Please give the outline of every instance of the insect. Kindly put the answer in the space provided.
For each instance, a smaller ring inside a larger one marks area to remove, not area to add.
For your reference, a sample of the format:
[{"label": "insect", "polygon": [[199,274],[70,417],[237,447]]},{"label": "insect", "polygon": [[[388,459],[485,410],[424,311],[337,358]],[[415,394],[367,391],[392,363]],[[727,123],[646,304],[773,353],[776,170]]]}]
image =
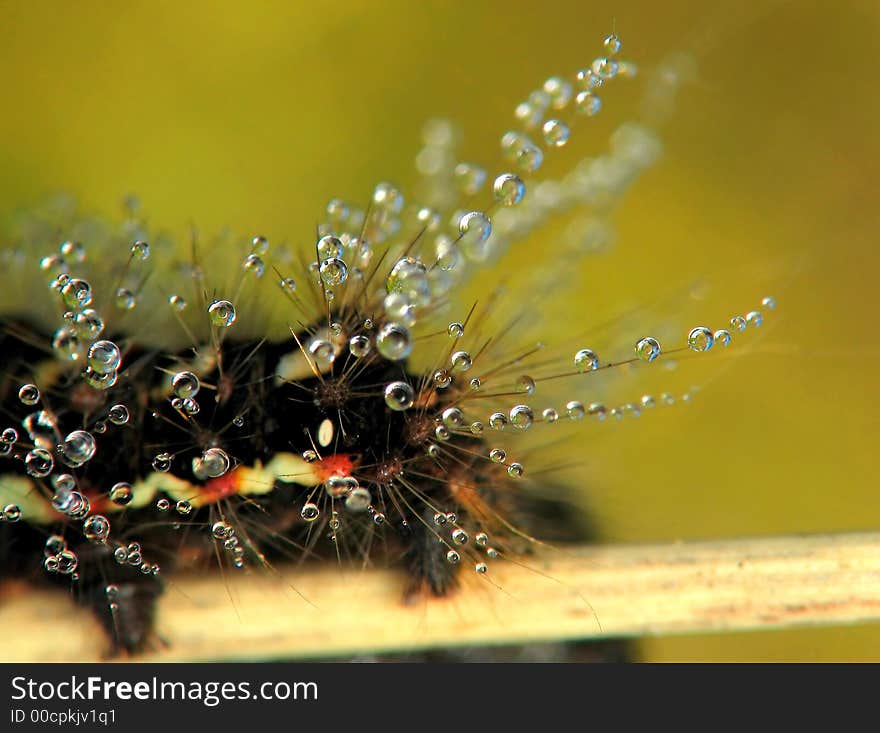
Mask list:
[{"label": "insect", "polygon": [[[581,205],[598,212],[616,202],[660,153],[656,133],[642,123],[624,123],[615,131],[607,154],[528,191],[546,156],[565,146],[574,128],[600,112],[602,90],[635,73],[634,65],[619,58],[621,40],[613,34],[604,39],[602,54],[568,80],[554,76],[515,109],[516,127],[500,136],[505,169],[489,181],[483,167],[455,159],[455,131],[442,121],[429,125],[418,165],[423,177],[419,205],[407,208],[399,188],[379,183],[363,210],[336,198],[328,204],[310,252],[293,254],[256,235],[245,244],[235,273],[223,274],[222,265],[240,245],[226,237],[203,243],[194,233],[187,259],[148,227],[133,204],[116,230],[67,212],[28,218],[5,259],[28,279],[40,279],[37,302],[3,314],[0,439],[3,573],[68,587],[104,624],[113,652],[137,652],[154,643],[156,605],[165,575],[180,567],[271,568],[278,559],[385,562],[405,568],[407,595],[453,593],[463,571],[491,579],[491,564],[526,553],[534,542],[532,522],[561,502],[550,481],[531,478],[527,456],[534,434],[560,423],[622,419],[678,399],[669,393],[617,404],[579,398],[584,383],[684,353],[722,349],[764,319],[758,308],[732,317],[724,328],[692,327],[671,349],[649,332],[627,342],[621,356],[607,356],[590,344],[522,342],[522,321],[493,322],[501,291],[461,309],[456,290],[556,213]],[[610,237],[606,221],[594,214],[580,221],[570,254],[605,248]],[[565,276],[548,257],[548,270],[534,273],[532,293]],[[279,312],[285,332],[259,336],[256,324]],[[686,75],[679,62],[672,62],[659,82],[675,88]],[[174,272],[177,278],[150,279],[153,271]]]}]

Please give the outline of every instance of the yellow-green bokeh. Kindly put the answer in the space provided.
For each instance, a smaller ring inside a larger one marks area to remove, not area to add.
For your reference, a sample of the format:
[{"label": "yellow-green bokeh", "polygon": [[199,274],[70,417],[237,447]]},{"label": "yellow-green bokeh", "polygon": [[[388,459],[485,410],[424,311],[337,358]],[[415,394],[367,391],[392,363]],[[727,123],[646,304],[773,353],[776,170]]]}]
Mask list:
[{"label": "yellow-green bokeh", "polygon": [[[464,156],[493,166],[497,160],[497,136],[510,124],[512,107],[551,73],[569,73],[591,61],[612,21],[644,76],[668,53],[700,45],[698,80],[686,87],[664,132],[667,155],[635,188],[617,213],[618,250],[596,269],[584,264],[583,286],[565,294],[568,312],[614,313],[617,303],[649,302],[704,275],[714,285],[706,318],[746,308],[770,291],[780,300],[770,332],[739,357],[694,367],[706,386],[690,407],[625,425],[590,444],[591,489],[606,536],[612,540],[654,540],[877,528],[880,524],[876,471],[876,341],[880,152],[878,101],[880,12],[873,2],[734,3],[716,10],[697,2],[434,2],[76,2],[0,2],[0,73],[3,105],[0,121],[0,215],[57,190],[73,191],[89,210],[115,213],[122,194],[137,192],[153,222],[183,233],[190,221],[211,232],[224,226],[294,242],[309,242],[323,205],[332,195],[363,202],[377,180],[411,183],[422,121],[436,114],[453,118],[466,132]],[[880,629],[862,628],[651,640],[643,647],[649,659],[879,659]],[[596,123],[577,127],[571,147],[600,151],[612,125],[636,113],[638,92],[614,89]],[[512,269],[551,254],[558,228],[538,237],[529,255],[507,260]]]}]

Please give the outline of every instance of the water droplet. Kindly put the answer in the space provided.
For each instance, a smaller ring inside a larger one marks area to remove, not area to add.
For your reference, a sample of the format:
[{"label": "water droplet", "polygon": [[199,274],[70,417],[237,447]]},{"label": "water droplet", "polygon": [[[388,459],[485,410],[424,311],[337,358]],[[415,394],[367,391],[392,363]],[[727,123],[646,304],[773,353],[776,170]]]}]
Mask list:
[{"label": "water droplet", "polygon": [[125,506],[129,504],[133,497],[133,491],[131,485],[125,482],[118,482],[112,486],[108,494],[110,500],[115,504],[121,506]]},{"label": "water droplet", "polygon": [[729,345],[731,341],[731,335],[729,331],[725,329],[718,329],[713,335],[713,340],[721,346],[725,347]]},{"label": "water droplet", "polygon": [[110,522],[104,515],[92,515],[85,520],[83,524],[83,531],[86,538],[95,543],[103,544],[109,536],[110,532]]},{"label": "water droplet", "polygon": [[201,457],[197,457],[193,459],[192,466],[193,473],[196,478],[202,480],[223,476],[230,469],[231,461],[227,454],[223,449],[215,447],[205,450]]},{"label": "water droplet", "polygon": [[320,515],[320,510],[318,506],[312,502],[308,502],[303,505],[300,513],[303,520],[311,522],[317,519]]},{"label": "water droplet", "polygon": [[213,524],[211,530],[213,538],[220,540],[225,540],[233,536],[234,532],[231,526],[221,520]]},{"label": "water droplet", "polygon": [[215,326],[223,328],[229,327],[235,322],[237,315],[233,304],[227,300],[214,300],[208,308],[208,312],[211,323]]},{"label": "water droplet", "polygon": [[80,279],[70,278],[61,289],[61,294],[62,300],[66,306],[72,310],[80,310],[90,305],[92,301],[92,295],[91,288],[88,282]]},{"label": "water droplet", "polygon": [[617,61],[606,57],[599,57],[592,62],[591,69],[595,75],[604,80],[611,79],[618,73],[619,65]]},{"label": "water droplet", "polygon": [[453,172],[454,179],[459,190],[466,196],[474,196],[483,186],[486,179],[486,171],[482,168],[471,163],[463,162],[456,165]]},{"label": "water droplet", "polygon": [[761,326],[763,322],[763,317],[760,311],[754,310],[756,311],[751,311],[746,314],[746,323],[751,327],[756,328]]},{"label": "water droplet", "polygon": [[480,562],[475,565],[475,571],[479,574],[484,574],[488,572],[488,567],[486,563]]},{"label": "water droplet", "polygon": [[496,448],[491,450],[489,455],[491,460],[496,463],[504,463],[506,460],[506,452],[502,449]]},{"label": "water droplet", "polygon": [[59,250],[60,253],[63,258],[69,261],[80,263],[84,262],[86,258],[86,252],[85,248],[81,243],[73,241],[65,241],[60,245]]},{"label": "water droplet", "polygon": [[334,475],[328,478],[324,483],[324,488],[327,494],[332,498],[340,498],[345,497],[351,493],[354,489],[358,487],[358,483],[355,477]]},{"label": "water droplet", "polygon": [[761,300],[761,305],[765,307],[769,310],[774,310],[776,306],[775,298],[771,296],[766,296]]},{"label": "water droplet", "polygon": [[261,278],[265,271],[265,264],[262,258],[254,253],[247,255],[242,265],[244,271],[256,278]]},{"label": "water droplet", "polygon": [[455,351],[451,357],[451,365],[453,370],[459,372],[464,372],[470,369],[472,365],[472,359],[469,353],[465,351]]},{"label": "water droplet", "polygon": [[21,510],[19,506],[13,503],[6,504],[3,509],[2,516],[3,521],[9,522],[11,523],[19,521],[21,517]]},{"label": "water droplet", "polygon": [[309,463],[313,463],[319,459],[317,452],[311,449],[306,449],[302,454],[303,460]]},{"label": "water droplet", "polygon": [[598,357],[592,350],[584,348],[577,351],[574,357],[574,364],[577,371],[583,373],[598,369],[599,363]]},{"label": "water droplet", "polygon": [[743,316],[739,315],[734,315],[730,320],[730,324],[731,328],[735,331],[740,332],[744,331],[746,327],[746,320]]},{"label": "water droplet", "polygon": [[458,322],[454,322],[449,324],[447,331],[448,335],[453,338],[459,338],[463,335],[464,331],[464,325]]},{"label": "water droplet", "polygon": [[507,423],[507,416],[500,412],[496,412],[491,414],[489,420],[489,424],[492,429],[498,430],[502,430],[506,427]]},{"label": "water droplet", "polygon": [[635,348],[636,355],[642,360],[648,362],[654,361],[661,353],[661,347],[658,341],[652,337],[644,337],[637,342]]},{"label": "water droplet", "polygon": [[148,259],[150,251],[148,243],[144,241],[138,240],[133,243],[130,248],[130,251],[133,257],[142,261]]},{"label": "water droplet", "polygon": [[582,114],[589,117],[595,116],[601,109],[601,97],[590,91],[585,90],[579,92],[575,98],[575,107],[578,113]]},{"label": "water droplet", "polygon": [[408,409],[413,405],[415,396],[414,390],[407,382],[397,381],[388,384],[385,388],[384,392],[385,402],[390,409],[397,411],[403,411]]},{"label": "water droplet", "polygon": [[692,329],[689,333],[687,341],[690,349],[697,352],[704,352],[709,350],[712,346],[714,342],[714,336],[712,332],[708,327],[700,326]]},{"label": "water droplet", "polygon": [[182,371],[175,374],[172,378],[171,386],[174,395],[182,399],[190,398],[194,397],[200,391],[200,382],[198,377],[193,372],[187,371]]},{"label": "water droplet", "polygon": [[135,294],[129,289],[124,287],[120,287],[116,291],[114,299],[114,303],[117,308],[121,310],[131,310],[135,308],[137,303]]},{"label": "water droplet", "polygon": [[74,315],[73,324],[77,336],[86,340],[95,340],[104,331],[105,325],[103,320],[99,313],[90,308]]},{"label": "water droplet", "polygon": [[37,386],[33,384],[24,384],[19,390],[18,395],[19,399],[23,404],[31,406],[37,404],[40,399],[40,392]]},{"label": "water droplet", "polygon": [[497,201],[505,206],[514,206],[520,203],[524,197],[526,192],[526,188],[524,183],[520,177],[512,173],[504,173],[496,177],[493,187],[494,195]]},{"label": "water droplet", "polygon": [[156,509],[161,513],[165,513],[169,511],[171,505],[170,501],[166,498],[159,498],[156,503]]},{"label": "water droplet", "polygon": [[461,216],[458,223],[460,237],[458,245],[461,251],[468,259],[475,261],[484,261],[488,254],[486,243],[490,236],[492,231],[490,219],[485,213],[478,211],[470,211]]},{"label": "water droplet", "polygon": [[80,466],[92,459],[96,451],[96,442],[93,435],[87,431],[79,430],[75,430],[67,435],[64,442],[58,447],[58,451],[65,463],[71,466],[76,467]]},{"label": "water droplet", "polygon": [[521,375],[517,380],[515,386],[517,392],[532,395],[535,391],[535,382],[533,378],[528,375]]},{"label": "water droplet", "polygon": [[337,257],[332,257],[322,260],[319,269],[320,276],[325,285],[332,287],[344,283],[348,277],[348,267],[344,261]]},{"label": "water droplet", "polygon": [[375,339],[377,349],[382,356],[392,361],[399,361],[406,358],[412,351],[412,342],[410,334],[407,328],[400,324],[391,322],[383,325],[377,334]]},{"label": "water droplet", "polygon": [[475,535],[475,542],[477,546],[484,547],[488,544],[489,539],[488,535],[484,532],[480,532]]},{"label": "water droplet", "polygon": [[116,425],[122,425],[127,423],[131,417],[128,408],[123,404],[116,404],[111,407],[108,412],[108,417],[111,422]]},{"label": "water droplet", "polygon": [[187,306],[187,302],[182,296],[174,294],[174,295],[169,296],[168,301],[169,305],[177,312],[182,312]]},{"label": "water droplet", "polygon": [[373,516],[373,521],[375,525],[383,525],[386,519],[384,513],[378,512]]},{"label": "water droplet", "polygon": [[570,129],[565,123],[557,119],[550,119],[545,122],[542,127],[542,132],[545,143],[550,146],[555,147],[562,147],[568,142],[570,135]]},{"label": "water droplet", "polygon": [[250,252],[259,255],[265,255],[269,247],[269,242],[267,238],[261,235],[257,235],[252,238],[250,246]]},{"label": "water droplet", "polygon": [[566,414],[569,419],[574,420],[581,420],[585,415],[585,410],[584,406],[581,402],[573,400],[566,403]]},{"label": "water droplet", "polygon": [[509,413],[509,420],[512,425],[520,430],[524,430],[528,428],[532,425],[534,416],[532,409],[527,405],[521,404],[513,407]]},{"label": "water droplet", "polygon": [[45,556],[55,556],[67,547],[65,539],[60,535],[55,534],[48,537],[45,543],[44,552]]},{"label": "water droplet", "polygon": [[0,442],[11,445],[18,441],[18,431],[11,427],[8,428],[4,429],[0,435]]},{"label": "water droplet", "polygon": [[459,545],[463,545],[467,543],[469,539],[468,533],[462,529],[458,528],[453,531],[451,535],[454,542]]},{"label": "water droplet", "polygon": [[603,45],[606,53],[610,56],[615,56],[621,49],[622,45],[621,40],[617,35],[612,33],[605,37],[603,41]]},{"label": "water droplet", "polygon": [[284,277],[279,282],[281,289],[287,293],[294,293],[296,290],[296,283],[294,279],[289,277]]},{"label": "water droplet", "polygon": [[544,421],[551,424],[557,422],[559,418],[559,415],[556,409],[552,408],[547,408],[542,411],[542,417]]},{"label": "water droplet", "polygon": [[555,76],[547,79],[543,85],[543,91],[548,96],[550,106],[558,110],[564,109],[568,104],[572,95],[572,85],[561,77]]},{"label": "water droplet", "polygon": [[592,91],[603,86],[604,81],[590,69],[581,69],[576,74],[576,80],[580,88],[585,91]]},{"label": "water droplet", "polygon": [[655,401],[653,396],[646,394],[641,397],[640,402],[641,406],[647,409],[651,409],[651,408],[655,407]]},{"label": "water droplet", "polygon": [[166,452],[162,452],[155,456],[152,462],[153,471],[165,473],[169,471],[171,467],[173,459],[172,455]]},{"label": "water droplet", "polygon": [[57,560],[57,572],[64,575],[73,575],[78,566],[78,556],[72,551],[66,548],[59,552],[55,559]]},{"label": "water droplet", "polygon": [[105,375],[115,372],[119,367],[121,363],[121,353],[119,348],[114,342],[106,340],[101,340],[93,343],[89,348],[87,354],[88,364],[92,371],[98,374]]},{"label": "water droplet", "polygon": [[75,333],[63,326],[54,332],[52,344],[53,349],[60,358],[73,361],[79,359],[82,354],[82,345]]},{"label": "water droplet", "polygon": [[371,493],[363,487],[357,487],[352,490],[345,500],[345,506],[347,510],[353,513],[358,513],[366,511],[369,507],[372,501]]},{"label": "water droplet", "polygon": [[451,564],[458,564],[461,558],[459,553],[457,551],[450,549],[446,555],[447,562]]}]

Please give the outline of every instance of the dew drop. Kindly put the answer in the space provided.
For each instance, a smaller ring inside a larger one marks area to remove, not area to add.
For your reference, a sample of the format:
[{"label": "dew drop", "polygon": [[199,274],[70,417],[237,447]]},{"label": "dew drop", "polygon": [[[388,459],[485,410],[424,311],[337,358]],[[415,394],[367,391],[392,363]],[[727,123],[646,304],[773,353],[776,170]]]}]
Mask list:
[{"label": "dew drop", "polygon": [[766,296],[761,300],[761,305],[765,307],[769,310],[774,310],[776,306],[775,298],[771,296]]},{"label": "dew drop", "polygon": [[496,412],[490,415],[489,422],[490,427],[495,430],[504,430],[508,422],[507,417],[504,413]]},{"label": "dew drop", "polygon": [[556,409],[552,408],[547,408],[542,411],[542,417],[544,421],[551,424],[557,422],[559,418],[559,415]]},{"label": "dew drop", "polygon": [[144,241],[138,240],[133,243],[130,248],[131,256],[142,261],[148,259],[150,251],[148,243]]},{"label": "dew drop", "polygon": [[375,339],[377,349],[382,356],[392,361],[399,361],[406,358],[411,352],[413,347],[411,337],[407,328],[400,324],[391,322],[383,325],[377,334]]},{"label": "dew drop", "polygon": [[321,279],[325,285],[330,287],[337,286],[345,282],[348,277],[348,267],[344,261],[337,257],[332,257],[322,260],[319,268],[319,272]]},{"label": "dew drop", "polygon": [[599,57],[592,62],[591,69],[595,75],[604,80],[611,79],[618,73],[619,67],[618,62],[610,58],[604,57]]},{"label": "dew drop", "polygon": [[517,379],[515,387],[517,392],[532,395],[535,391],[535,382],[533,378],[528,375],[522,375]]},{"label": "dew drop", "polygon": [[115,372],[119,367],[121,363],[121,353],[118,347],[114,342],[106,340],[101,340],[93,343],[89,348],[87,354],[88,364],[94,373],[103,375]]},{"label": "dew drop", "polygon": [[169,305],[177,312],[182,312],[187,306],[187,302],[182,296],[174,294],[174,295],[169,296],[168,301]]},{"label": "dew drop", "polygon": [[192,371],[180,371],[173,375],[171,383],[173,394],[179,398],[183,399],[195,397],[200,389],[200,382],[198,377]]},{"label": "dew drop", "polygon": [[114,303],[117,308],[121,310],[131,310],[135,308],[137,304],[136,296],[129,288],[121,287],[116,290],[114,298]]},{"label": "dew drop", "polygon": [[714,336],[712,332],[708,327],[700,326],[692,329],[689,333],[687,340],[689,348],[696,352],[704,352],[709,350],[712,346],[714,342]]},{"label": "dew drop", "polygon": [[527,405],[521,404],[513,407],[509,413],[509,418],[510,424],[519,429],[524,430],[528,428],[532,425],[534,416],[532,409]]},{"label": "dew drop", "polygon": [[570,135],[570,129],[565,123],[557,119],[550,119],[545,122],[542,127],[543,138],[546,144],[553,147],[562,147],[568,142]]},{"label": "dew drop", "polygon": [[725,347],[729,345],[731,341],[731,335],[729,331],[725,329],[718,329],[713,335],[713,340],[721,346]]},{"label": "dew drop", "polygon": [[183,500],[178,500],[175,506],[175,509],[178,514],[182,516],[187,516],[191,514],[193,510],[193,506],[189,501]]},{"label": "dew drop", "polygon": [[461,193],[467,196],[472,196],[479,192],[486,180],[486,171],[482,168],[471,163],[463,162],[456,165],[453,172],[454,179],[457,186]]},{"label": "dew drop", "polygon": [[58,451],[65,463],[74,467],[78,467],[92,459],[96,451],[96,442],[93,435],[87,431],[79,430],[75,430],[67,435],[64,442],[58,447]]},{"label": "dew drop", "polygon": [[384,393],[385,404],[391,409],[395,411],[403,411],[408,409],[413,405],[415,396],[413,388],[408,383],[400,381],[390,382],[385,388]]},{"label": "dew drop", "polygon": [[40,392],[37,386],[33,384],[25,384],[19,389],[18,396],[20,401],[24,404],[30,406],[37,404],[40,399]]},{"label": "dew drop", "polygon": [[488,570],[488,567],[486,563],[480,562],[475,565],[475,571],[479,574],[486,574]]},{"label": "dew drop", "polygon": [[746,316],[746,321],[747,325],[753,328],[756,328],[761,326],[763,322],[763,316],[760,311],[755,310],[747,313]]},{"label": "dew drop", "polygon": [[214,447],[208,449],[203,452],[202,456],[194,458],[192,462],[192,468],[194,476],[198,479],[203,480],[210,478],[216,478],[224,475],[230,469],[231,461],[227,454],[223,449]]},{"label": "dew drop", "polygon": [[116,425],[122,425],[127,423],[131,417],[128,408],[123,404],[115,404],[108,410],[108,417],[111,422]]},{"label": "dew drop", "polygon": [[169,471],[172,464],[173,456],[166,452],[158,453],[153,459],[152,464],[154,471],[164,473]]},{"label": "dew drop", "polygon": [[574,400],[566,403],[566,414],[569,419],[574,420],[581,420],[585,415],[585,409],[583,404],[578,401]]},{"label": "dew drop", "polygon": [[110,500],[115,504],[119,506],[127,506],[131,501],[133,497],[133,492],[132,487],[129,483],[123,482],[118,482],[112,486],[108,494]]},{"label": "dew drop", "polygon": [[496,463],[504,463],[506,460],[506,452],[502,449],[496,448],[491,450],[489,455],[491,460]]},{"label": "dew drop", "polygon": [[615,56],[621,49],[622,45],[621,40],[617,35],[612,33],[607,36],[603,39],[603,45],[606,53],[610,56]]},{"label": "dew drop", "polygon": [[21,517],[21,510],[19,506],[13,503],[5,505],[2,512],[2,520],[11,523],[19,521]]},{"label": "dew drop", "polygon": [[222,540],[228,539],[233,536],[234,532],[231,526],[221,520],[213,524],[211,529],[212,535],[215,539]]},{"label": "dew drop", "polygon": [[448,325],[447,333],[450,337],[455,338],[459,338],[463,335],[464,331],[464,325],[458,322],[453,322]]},{"label": "dew drop", "polygon": [[215,326],[223,328],[229,327],[235,322],[237,315],[233,304],[227,300],[215,300],[208,306],[208,312],[211,323]]},{"label": "dew drop", "polygon": [[578,372],[583,373],[596,370],[599,365],[599,360],[597,355],[592,350],[584,348],[577,351],[574,357],[574,366]]},{"label": "dew drop", "polygon": [[289,293],[294,293],[296,290],[296,283],[294,279],[289,277],[285,277],[279,281],[279,285],[284,292]]},{"label": "dew drop", "polygon": [[734,315],[730,320],[730,326],[734,331],[741,332],[745,330],[747,324],[746,322],[746,318],[740,315]]},{"label": "dew drop", "polygon": [[524,183],[520,177],[512,173],[504,173],[496,177],[493,186],[494,195],[497,201],[505,206],[514,206],[520,203],[524,197],[526,192],[526,188]]},{"label": "dew drop", "polygon": [[472,365],[472,359],[470,355],[467,351],[455,351],[451,357],[451,365],[453,370],[459,372],[464,372],[470,369]]},{"label": "dew drop", "polygon": [[446,558],[447,562],[454,565],[459,563],[461,558],[459,553],[457,551],[450,549],[446,554]]},{"label": "dew drop", "polygon": [[366,511],[369,507],[372,501],[372,497],[369,491],[362,487],[357,487],[352,490],[345,500],[345,506],[347,510],[353,513],[360,513]]},{"label": "dew drop", "polygon": [[659,342],[653,337],[644,337],[637,342],[635,348],[636,355],[643,361],[650,362],[654,361],[661,353],[661,347]]},{"label": "dew drop", "polygon": [[83,524],[83,531],[86,538],[93,542],[100,544],[105,543],[110,533],[110,522],[104,515],[92,515],[85,520]]},{"label": "dew drop", "polygon": [[302,519],[308,522],[311,522],[317,519],[320,515],[320,510],[318,506],[311,502],[306,502],[303,506],[300,513]]},{"label": "dew drop", "polygon": [[601,97],[590,91],[585,90],[579,92],[575,98],[575,109],[579,113],[589,117],[595,116],[601,109]]},{"label": "dew drop", "polygon": [[243,270],[247,273],[258,279],[262,277],[265,271],[265,264],[262,258],[254,253],[247,255],[242,265]]},{"label": "dew drop", "polygon": [[170,501],[166,498],[159,498],[156,503],[156,509],[161,513],[165,513],[169,511],[171,505]]},{"label": "dew drop", "polygon": [[4,429],[0,435],[0,442],[11,445],[17,442],[19,436],[17,430],[11,427]]},{"label": "dew drop", "polygon": [[602,421],[606,418],[607,414],[607,409],[604,404],[598,403],[591,403],[588,408],[588,412],[590,416],[594,418],[598,421]]}]

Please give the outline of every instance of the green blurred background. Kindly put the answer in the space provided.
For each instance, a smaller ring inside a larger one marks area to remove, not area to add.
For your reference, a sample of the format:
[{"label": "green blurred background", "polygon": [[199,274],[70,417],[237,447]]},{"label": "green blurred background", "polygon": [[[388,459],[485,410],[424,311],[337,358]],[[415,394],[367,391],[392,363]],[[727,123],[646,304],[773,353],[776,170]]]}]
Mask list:
[{"label": "green blurred background", "polygon": [[[513,107],[552,73],[569,74],[590,62],[613,23],[644,78],[669,51],[687,50],[701,38],[698,79],[684,89],[665,133],[666,157],[639,182],[617,214],[618,246],[590,287],[566,295],[593,312],[617,312],[619,304],[658,297],[700,275],[712,282],[712,315],[746,310],[770,292],[780,301],[762,341],[734,358],[696,367],[695,379],[709,381],[691,406],[654,419],[628,422],[596,440],[590,456],[592,500],[608,540],[639,541],[879,528],[877,476],[876,342],[880,153],[878,101],[880,8],[876,2],[738,3],[711,9],[697,2],[300,2],[14,2],[0,1],[0,171],[0,216],[60,190],[74,191],[87,209],[116,215],[122,194],[136,192],[153,222],[182,233],[192,221],[208,232],[228,225],[237,231],[308,243],[323,204],[334,195],[363,203],[379,179],[410,184],[423,121],[437,115],[453,118],[466,132],[463,157],[497,166],[497,136],[511,124]],[[880,660],[880,626],[646,639],[641,652],[649,660]],[[600,151],[612,126],[636,112],[643,79],[609,90],[601,116],[575,130],[571,148]],[[551,250],[553,231],[534,241]]]}]

